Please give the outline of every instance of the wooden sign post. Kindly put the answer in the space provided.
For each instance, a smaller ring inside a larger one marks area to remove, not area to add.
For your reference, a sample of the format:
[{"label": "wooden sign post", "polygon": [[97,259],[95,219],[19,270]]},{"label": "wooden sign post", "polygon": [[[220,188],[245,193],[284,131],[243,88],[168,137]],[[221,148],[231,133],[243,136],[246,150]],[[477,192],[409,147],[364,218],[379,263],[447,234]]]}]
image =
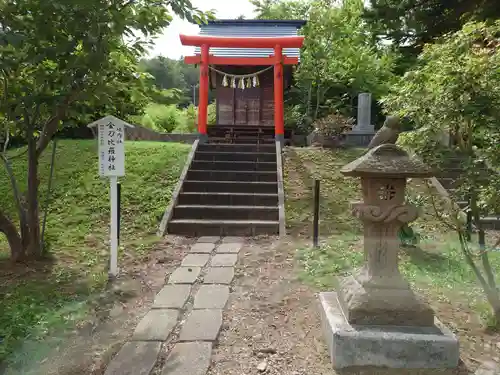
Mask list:
[{"label": "wooden sign post", "polygon": [[129,127],[133,128],[133,126],[113,116],[107,116],[88,125],[88,127],[98,127],[98,133],[99,172],[101,177],[110,177],[110,203],[111,207],[110,244],[110,265],[109,272],[111,276],[116,277],[118,273],[118,187],[117,189],[118,177],[125,176],[125,151],[124,147],[125,137],[125,127]]}]

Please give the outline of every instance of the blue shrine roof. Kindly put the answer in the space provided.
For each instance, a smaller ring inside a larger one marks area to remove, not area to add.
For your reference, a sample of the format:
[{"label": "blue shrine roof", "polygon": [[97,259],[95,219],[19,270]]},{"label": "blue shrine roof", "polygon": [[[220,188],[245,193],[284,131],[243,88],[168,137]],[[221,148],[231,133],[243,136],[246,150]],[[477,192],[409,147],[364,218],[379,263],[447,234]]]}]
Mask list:
[{"label": "blue shrine roof", "polygon": [[[208,23],[200,26],[200,30],[199,35],[208,36],[233,37],[276,37],[297,36],[300,28],[306,24],[306,21],[298,20],[258,20],[221,19],[208,21]],[[210,49],[210,54],[219,57],[267,57],[273,54],[273,49],[249,48],[218,48],[214,47]],[[300,48],[283,48],[283,54],[289,57],[296,57],[300,58]],[[200,54],[200,47],[195,47],[195,54]]]}]

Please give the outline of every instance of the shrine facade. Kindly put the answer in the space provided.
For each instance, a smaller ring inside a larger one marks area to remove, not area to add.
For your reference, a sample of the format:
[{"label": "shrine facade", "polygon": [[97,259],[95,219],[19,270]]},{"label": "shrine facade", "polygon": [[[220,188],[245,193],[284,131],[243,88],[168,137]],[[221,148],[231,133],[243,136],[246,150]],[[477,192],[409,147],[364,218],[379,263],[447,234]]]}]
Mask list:
[{"label": "shrine facade", "polygon": [[209,88],[216,91],[216,125],[221,126],[274,128],[275,139],[284,139],[284,91],[292,84],[293,66],[299,63],[301,49],[305,37],[298,36],[298,31],[306,21],[246,20],[214,20],[205,25],[200,26],[200,33],[194,36],[180,35],[182,45],[195,47],[194,55],[185,57],[185,63],[200,65],[198,124],[198,131],[201,139],[207,138],[208,97]]}]

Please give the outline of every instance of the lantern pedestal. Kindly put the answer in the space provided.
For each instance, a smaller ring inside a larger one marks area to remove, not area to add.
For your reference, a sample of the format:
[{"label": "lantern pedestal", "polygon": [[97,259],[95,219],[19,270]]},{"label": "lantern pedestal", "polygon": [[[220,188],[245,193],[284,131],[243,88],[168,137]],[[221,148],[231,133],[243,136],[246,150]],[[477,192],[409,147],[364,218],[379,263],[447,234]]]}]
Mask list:
[{"label": "lantern pedestal", "polygon": [[[454,334],[436,319],[434,324],[430,327],[412,326],[399,326],[355,325],[348,322],[335,292],[324,292],[319,295],[323,334],[328,348],[331,361],[335,369],[342,369],[357,368],[355,374],[363,374],[362,369],[367,366],[367,374],[377,373],[374,368],[414,369],[403,372],[399,370],[393,374],[448,374],[441,369],[449,369],[449,374],[455,374],[459,359],[459,353],[458,342]],[[384,369],[380,374],[387,374]],[[439,373],[432,369],[440,369]]]},{"label": "lantern pedestal", "polygon": [[340,281],[338,292],[321,293],[320,297],[323,329],[333,365],[336,369],[362,366],[413,369],[415,374],[424,374],[421,369],[457,369],[459,358],[458,342],[455,336],[434,317],[434,312],[426,302],[411,290],[410,286],[400,273],[398,267],[399,242],[397,233],[401,226],[418,218],[418,209],[405,203],[406,177],[430,177],[433,173],[417,160],[410,158],[406,152],[394,145],[385,144],[371,150],[365,155],[342,168],[341,172],[349,176],[360,177],[364,201],[351,204],[353,214],[364,223],[364,250],[365,264],[361,269]]},{"label": "lantern pedestal", "polygon": [[340,281],[339,296],[339,300],[342,304],[343,311],[346,318],[351,324],[362,325],[393,325],[418,326],[427,327],[434,325],[434,313],[427,303],[418,296],[413,293],[410,288],[403,288],[391,287],[384,288],[373,286],[363,285],[359,280],[359,276],[350,276]]}]

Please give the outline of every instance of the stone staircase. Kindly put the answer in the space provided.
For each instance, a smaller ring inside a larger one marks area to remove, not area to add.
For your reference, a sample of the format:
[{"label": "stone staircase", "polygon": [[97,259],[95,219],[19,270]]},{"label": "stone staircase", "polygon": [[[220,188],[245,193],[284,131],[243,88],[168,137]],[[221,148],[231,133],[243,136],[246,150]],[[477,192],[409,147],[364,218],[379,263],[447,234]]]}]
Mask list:
[{"label": "stone staircase", "polygon": [[[214,125],[208,127],[209,142],[216,143],[256,144],[275,144],[275,139],[274,135],[275,131],[274,126],[256,126],[234,125]],[[292,136],[292,132],[288,129],[285,129],[285,142],[289,141]]]},{"label": "stone staircase", "polygon": [[[459,156],[455,156],[449,158],[443,169],[441,175],[437,178],[442,185],[450,194],[461,208],[466,208],[469,204],[468,197],[458,190],[461,183],[461,176],[463,172],[463,169],[461,165],[463,161]],[[500,213],[491,212],[481,217],[481,222],[483,225],[483,229],[500,230]],[[490,172],[485,165],[480,172],[485,174],[484,175],[487,179]]]},{"label": "stone staircase", "polygon": [[277,159],[276,145],[272,136],[268,136],[257,129],[243,131],[236,134],[218,133],[219,129],[214,129],[207,143],[199,143],[180,190],[171,218],[167,224],[167,233],[191,236],[249,236],[265,234],[272,235],[279,235],[280,223],[278,181],[281,165]]}]

